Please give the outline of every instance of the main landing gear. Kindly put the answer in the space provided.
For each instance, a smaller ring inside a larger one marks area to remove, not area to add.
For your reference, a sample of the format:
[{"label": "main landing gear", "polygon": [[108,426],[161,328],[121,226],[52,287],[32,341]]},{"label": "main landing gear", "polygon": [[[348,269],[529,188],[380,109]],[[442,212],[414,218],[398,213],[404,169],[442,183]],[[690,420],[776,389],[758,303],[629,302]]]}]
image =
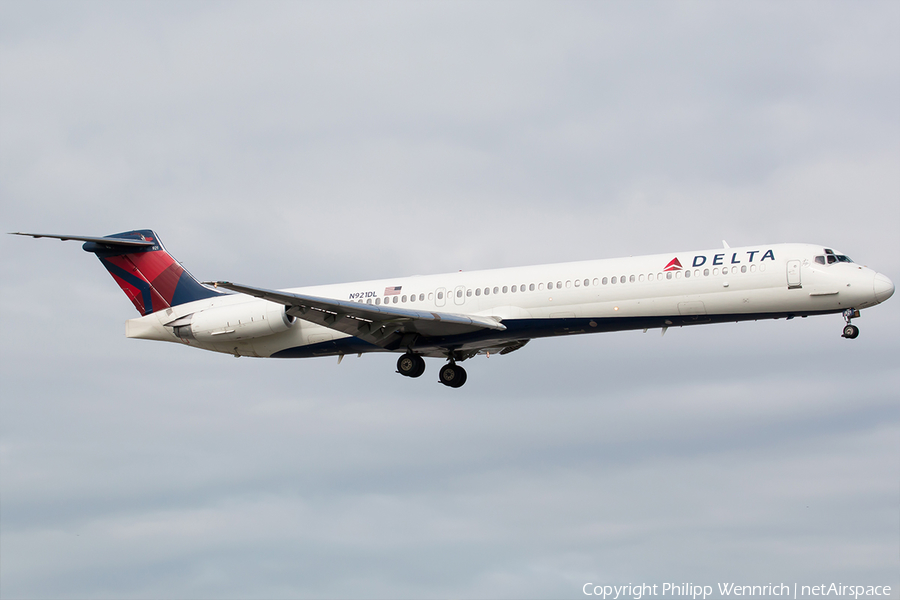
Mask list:
[{"label": "main landing gear", "polygon": [[859,311],[854,309],[845,309],[842,314],[845,320],[846,324],[843,329],[842,337],[849,339],[855,339],[859,334],[859,328],[851,324],[851,319],[859,316]]},{"label": "main landing gear", "polygon": [[402,375],[414,378],[421,376],[424,372],[426,367],[424,359],[419,355],[410,353],[406,353],[399,358],[397,364],[397,371]]},{"label": "main landing gear", "polygon": [[[439,370],[439,382],[451,388],[459,388],[467,381],[467,372],[452,359]],[[425,362],[422,356],[413,353],[407,352],[400,357],[397,362],[397,372],[405,376],[415,378],[421,376],[425,370]]]},{"label": "main landing gear", "polygon": [[453,362],[450,362],[442,367],[439,372],[439,381],[446,386],[453,388],[458,388],[465,384],[467,377],[467,373],[461,366],[457,365]]}]

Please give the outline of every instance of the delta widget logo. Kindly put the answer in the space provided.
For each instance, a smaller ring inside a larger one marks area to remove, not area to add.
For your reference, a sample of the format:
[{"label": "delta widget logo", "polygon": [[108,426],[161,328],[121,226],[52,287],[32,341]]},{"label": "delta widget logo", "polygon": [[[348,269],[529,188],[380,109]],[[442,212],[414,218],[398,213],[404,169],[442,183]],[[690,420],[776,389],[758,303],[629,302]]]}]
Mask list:
[{"label": "delta widget logo", "polygon": [[684,270],[680,262],[676,256],[668,263],[664,269],[664,271],[675,271]]}]

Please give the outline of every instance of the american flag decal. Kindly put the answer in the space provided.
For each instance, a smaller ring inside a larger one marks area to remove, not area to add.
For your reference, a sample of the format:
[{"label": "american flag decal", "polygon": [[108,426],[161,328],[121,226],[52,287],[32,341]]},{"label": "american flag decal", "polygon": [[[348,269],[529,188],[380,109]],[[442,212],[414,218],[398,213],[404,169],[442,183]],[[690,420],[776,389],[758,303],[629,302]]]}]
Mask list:
[{"label": "american flag decal", "polygon": [[397,295],[401,293],[402,286],[395,286],[393,287],[386,287],[384,293],[385,296]]}]

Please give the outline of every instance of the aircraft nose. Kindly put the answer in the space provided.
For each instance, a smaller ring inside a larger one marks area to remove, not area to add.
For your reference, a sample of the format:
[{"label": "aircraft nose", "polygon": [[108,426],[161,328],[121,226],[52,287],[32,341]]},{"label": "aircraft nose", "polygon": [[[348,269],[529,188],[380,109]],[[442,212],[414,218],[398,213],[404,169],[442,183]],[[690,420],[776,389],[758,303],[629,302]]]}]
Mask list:
[{"label": "aircraft nose", "polygon": [[883,302],[892,296],[895,290],[894,285],[890,279],[881,273],[877,273],[874,277],[874,294],[877,302],[879,303]]}]

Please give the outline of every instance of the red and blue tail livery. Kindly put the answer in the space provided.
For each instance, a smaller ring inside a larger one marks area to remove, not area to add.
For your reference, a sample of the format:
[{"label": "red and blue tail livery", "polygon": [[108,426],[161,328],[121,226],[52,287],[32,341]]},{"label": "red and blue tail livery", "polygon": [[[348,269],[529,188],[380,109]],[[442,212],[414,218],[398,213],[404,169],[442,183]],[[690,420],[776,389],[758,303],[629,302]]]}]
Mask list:
[{"label": "red and blue tail livery", "polygon": [[20,234],[38,238],[45,237],[66,240],[84,241],[83,249],[96,255],[132,302],[142,316],[175,306],[220,295],[222,294],[201,284],[174,259],[165,249],[155,232],[151,230],[135,230],[102,237],[78,236],[51,234]]},{"label": "red and blue tail livery", "polygon": [[222,281],[210,287],[194,279],[166,250],[152,230],[134,230],[103,237],[18,234],[84,242],[83,249],[96,255],[142,315],[126,322],[126,337],[174,342],[235,356],[300,358],[383,352],[399,354],[397,373],[415,379],[425,372],[425,357],[447,360],[438,372],[439,382],[454,389],[467,382],[466,370],[458,364],[479,355],[505,355],[524,347],[531,339],[589,333],[658,329],[719,323],[838,314],[843,316],[842,338],[855,339],[860,331],[852,322],[864,310],[886,301],[895,292],[892,280],[830,248],[812,244],[781,244],[666,254],[384,279],[276,290]]},{"label": "red and blue tail livery", "polygon": [[[136,230],[107,236],[106,241],[86,241],[82,249],[96,255],[120,287],[131,300],[141,315],[147,315],[171,307],[219,295],[216,291],[204,286],[191,276],[164,248],[157,235],[152,230]],[[123,245],[122,240],[139,240],[146,243],[139,246]]]}]

